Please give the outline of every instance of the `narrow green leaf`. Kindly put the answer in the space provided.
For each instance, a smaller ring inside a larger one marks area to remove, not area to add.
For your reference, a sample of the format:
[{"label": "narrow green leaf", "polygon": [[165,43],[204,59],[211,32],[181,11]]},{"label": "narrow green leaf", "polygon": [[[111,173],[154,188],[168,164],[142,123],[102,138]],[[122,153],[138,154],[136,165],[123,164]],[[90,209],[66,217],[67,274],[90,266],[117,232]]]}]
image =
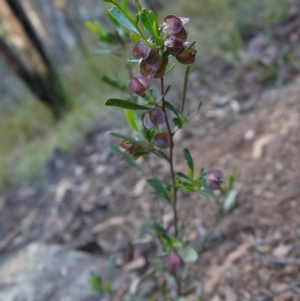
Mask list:
[{"label": "narrow green leaf", "polygon": [[220,202],[216,195],[214,193],[207,185],[205,179],[202,179],[201,183],[203,188],[204,189],[199,191],[199,192],[204,195],[211,196],[214,200],[217,203],[215,204],[220,204]]},{"label": "narrow green leaf", "polygon": [[125,139],[127,141],[132,142],[130,143],[135,144],[141,146],[143,148],[145,147],[145,143],[142,141],[136,140],[133,138],[127,135],[121,133],[115,132],[109,132],[110,135],[123,139]]},{"label": "narrow green leaf", "polygon": [[189,150],[186,147],[183,152],[184,154],[184,156],[187,162],[187,164],[193,175],[194,171],[194,166],[192,157]]},{"label": "narrow green leaf", "polygon": [[192,170],[189,168],[188,169],[188,175],[192,180],[194,178],[194,174]]},{"label": "narrow green leaf", "polygon": [[158,222],[154,221],[151,225],[152,231],[162,239],[164,243],[168,244],[167,245],[172,247],[172,241],[167,232]]},{"label": "narrow green leaf", "polygon": [[134,43],[135,43],[140,40],[140,36],[134,33],[131,33],[130,36],[131,41]]},{"label": "narrow green leaf", "polygon": [[140,20],[141,22],[147,30],[151,37],[153,37],[156,41],[160,41],[160,40],[156,33],[158,31],[154,30],[153,25],[157,26],[157,21],[155,13],[153,11],[143,8],[140,14]]},{"label": "narrow green leaf", "polygon": [[199,193],[202,194],[202,195],[207,197],[210,196],[210,192],[209,194],[206,190],[199,190]]},{"label": "narrow green leaf", "polygon": [[171,85],[168,85],[165,90],[163,94],[160,98],[158,102],[159,103],[167,94],[171,87]]},{"label": "narrow green leaf", "polygon": [[138,13],[135,17],[135,23],[137,27],[139,22],[140,17]]},{"label": "narrow green leaf", "polygon": [[188,47],[186,47],[182,53],[186,52],[187,51],[195,45],[196,41],[195,39]]},{"label": "narrow green leaf", "polygon": [[167,101],[165,101],[165,105],[166,109],[167,109],[172,112],[179,118],[181,117],[181,115],[178,109],[175,108],[172,104]]},{"label": "narrow green leaf", "polygon": [[190,178],[186,175],[180,172],[177,172],[176,174],[177,176],[186,180],[190,181]]},{"label": "narrow green leaf", "polygon": [[180,250],[179,249],[179,253],[182,257],[183,261],[187,263],[191,262],[195,262],[198,258],[198,255],[196,251],[192,248],[187,246],[187,247],[184,248]]},{"label": "narrow green leaf", "polygon": [[198,113],[198,112],[200,109],[202,105],[202,101],[200,102],[199,102],[198,106],[194,114]]},{"label": "narrow green leaf", "polygon": [[153,129],[147,129],[146,131],[146,135],[147,139],[149,142],[150,143],[151,143],[153,139],[155,134],[155,130]]},{"label": "narrow green leaf", "polygon": [[176,64],[175,63],[171,65],[170,68],[165,71],[164,75],[168,74],[175,66]]},{"label": "narrow green leaf", "polygon": [[148,107],[137,104],[130,101],[119,99],[113,98],[106,100],[105,106],[111,106],[120,107],[125,109],[140,110],[149,110],[149,108]]},{"label": "narrow green leaf", "polygon": [[115,44],[119,44],[124,45],[124,42],[122,38],[118,32],[119,31],[115,31],[115,32],[108,33],[107,32],[105,36],[101,36],[100,39],[100,41],[109,42],[107,43]]},{"label": "narrow green leaf", "polygon": [[183,113],[185,105],[186,98],[187,86],[188,80],[190,69],[190,65],[188,65],[185,70],[184,78],[184,82],[182,98],[181,107],[181,112]]},{"label": "narrow green leaf", "polygon": [[114,18],[123,26],[132,31],[138,34],[139,34],[139,32],[135,25],[130,18],[129,15],[125,15],[118,7],[114,6],[113,7],[109,9],[109,12],[112,16]]},{"label": "narrow green leaf", "polygon": [[173,124],[179,128],[182,128],[182,123],[180,118],[179,118],[176,117],[172,119]]},{"label": "narrow green leaf", "polygon": [[189,116],[188,121],[192,119],[198,112],[200,109],[202,105],[202,101],[200,102],[199,103],[197,109]]},{"label": "narrow green leaf", "polygon": [[86,20],[85,25],[89,30],[98,35],[102,34],[101,33],[97,27],[96,25],[89,21],[87,21]]},{"label": "narrow green leaf", "polygon": [[197,192],[198,190],[198,188],[191,184],[184,182],[181,183],[182,187],[183,189],[184,187],[184,190],[192,192]]},{"label": "narrow green leaf", "polygon": [[206,176],[206,172],[204,168],[205,167],[201,167],[199,174],[199,180],[201,180]]},{"label": "narrow green leaf", "polygon": [[153,29],[154,35],[156,38],[156,42],[157,40],[158,45],[162,45],[162,42],[160,37],[160,33],[157,21],[156,19],[153,23]]},{"label": "narrow green leaf", "polygon": [[162,181],[161,181],[157,178],[156,177],[152,177],[147,179],[148,184],[153,188],[157,195],[161,197],[169,203],[171,203],[170,196],[168,192],[164,186]]},{"label": "narrow green leaf", "polygon": [[224,203],[223,207],[226,212],[230,212],[232,208],[234,208],[237,202],[237,198],[238,192],[236,189],[232,189],[229,193],[224,202]]},{"label": "narrow green leaf", "polygon": [[228,178],[229,184],[229,188],[232,188],[234,184],[236,179],[236,175],[235,171],[232,171],[229,176],[229,180]]},{"label": "narrow green leaf", "polygon": [[127,121],[130,128],[136,131],[140,131],[140,126],[139,122],[138,117],[135,111],[128,109],[124,109],[124,113]]},{"label": "narrow green leaf", "polygon": [[127,13],[128,11],[128,5],[127,0],[121,0],[121,6],[124,12]]},{"label": "narrow green leaf", "polygon": [[156,91],[154,88],[151,88],[150,91],[149,90],[151,96],[154,101],[156,101],[156,96],[157,98]]},{"label": "narrow green leaf", "polygon": [[133,158],[137,159],[138,158],[146,155],[149,154],[149,151],[137,151],[139,152],[134,152],[132,155]]},{"label": "narrow green leaf", "polygon": [[139,2],[139,0],[134,0],[135,4],[137,7],[137,8],[139,12],[142,8],[142,7]]},{"label": "narrow green leaf", "polygon": [[122,156],[127,164],[132,167],[136,169],[145,175],[145,173],[141,166],[137,163],[136,162],[131,156],[126,153],[121,151],[118,146],[111,146],[110,148],[112,152],[116,153]]},{"label": "narrow green leaf", "polygon": [[171,85],[168,85],[166,88],[164,93],[162,97],[165,97],[169,91],[171,87]]},{"label": "narrow green leaf", "polygon": [[116,19],[111,15],[109,11],[106,13],[106,14],[109,21],[118,28],[119,27],[120,29],[120,24],[117,19]]},{"label": "narrow green leaf", "polygon": [[122,91],[125,91],[126,87],[125,84],[121,84],[121,83],[108,77],[109,76],[104,76],[100,79],[104,82],[115,88],[116,88]]}]

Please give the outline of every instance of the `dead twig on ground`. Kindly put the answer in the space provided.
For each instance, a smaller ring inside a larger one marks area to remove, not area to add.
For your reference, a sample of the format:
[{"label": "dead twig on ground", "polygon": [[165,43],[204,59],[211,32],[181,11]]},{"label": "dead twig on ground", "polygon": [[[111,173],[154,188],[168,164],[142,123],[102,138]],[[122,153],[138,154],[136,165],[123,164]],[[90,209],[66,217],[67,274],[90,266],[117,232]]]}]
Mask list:
[{"label": "dead twig on ground", "polygon": [[294,282],[273,293],[267,296],[257,299],[257,301],[269,301],[273,300],[273,298],[283,293],[294,289],[300,286],[300,281],[295,281],[297,282]]},{"label": "dead twig on ground", "polygon": [[269,256],[265,256],[257,254],[254,257],[259,260],[267,262],[274,264],[289,265],[300,265],[300,259],[290,258],[280,258]]}]

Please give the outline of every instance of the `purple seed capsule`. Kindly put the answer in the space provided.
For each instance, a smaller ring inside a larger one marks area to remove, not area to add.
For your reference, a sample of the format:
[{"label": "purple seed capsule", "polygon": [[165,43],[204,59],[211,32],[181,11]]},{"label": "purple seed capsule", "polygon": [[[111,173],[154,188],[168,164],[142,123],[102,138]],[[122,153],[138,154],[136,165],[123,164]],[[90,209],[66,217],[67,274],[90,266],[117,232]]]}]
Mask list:
[{"label": "purple seed capsule", "polygon": [[206,184],[211,190],[215,190],[220,189],[222,182],[221,180],[223,176],[223,172],[221,170],[217,169],[211,169],[207,174],[206,180]]},{"label": "purple seed capsule", "polygon": [[162,30],[164,33],[168,32],[173,34],[174,33],[178,33],[184,27],[182,26],[186,24],[189,22],[189,18],[180,17],[170,14],[171,15],[167,15],[164,19]]},{"label": "purple seed capsule", "polygon": [[175,49],[178,48],[183,47],[185,42],[186,42],[188,33],[186,29],[182,27],[181,31],[178,32],[174,34],[170,34],[165,41],[164,44],[167,48]]},{"label": "purple seed capsule", "polygon": [[127,84],[128,89],[133,93],[140,95],[144,93],[144,91],[148,89],[150,87],[150,83],[148,78],[140,74],[135,76],[134,76],[132,80],[130,80]]},{"label": "purple seed capsule", "polygon": [[184,265],[183,259],[181,257],[178,253],[175,252],[168,255],[167,254],[166,260],[166,264],[167,268],[170,272],[174,272],[178,269],[183,267]]},{"label": "purple seed capsule", "polygon": [[165,121],[165,115],[162,109],[158,107],[154,107],[156,108],[150,110],[145,114],[144,119],[144,123],[145,127],[149,129],[155,127],[164,123]]},{"label": "purple seed capsule", "polygon": [[158,147],[163,149],[166,148],[170,147],[170,136],[168,132],[160,132],[162,133],[157,133],[154,137],[154,145]]},{"label": "purple seed capsule", "polygon": [[193,63],[194,63],[196,54],[197,52],[194,46],[176,55],[176,57],[177,61],[183,64],[189,65]]}]

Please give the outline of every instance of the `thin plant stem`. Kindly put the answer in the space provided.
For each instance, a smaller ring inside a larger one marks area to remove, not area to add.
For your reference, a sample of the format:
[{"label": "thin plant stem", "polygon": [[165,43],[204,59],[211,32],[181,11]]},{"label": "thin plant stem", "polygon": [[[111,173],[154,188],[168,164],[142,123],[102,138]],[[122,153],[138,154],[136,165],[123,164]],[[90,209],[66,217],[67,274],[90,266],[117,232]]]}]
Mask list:
[{"label": "thin plant stem", "polygon": [[[174,146],[173,135],[167,115],[165,105],[165,101],[164,96],[162,98],[162,109],[165,115],[166,122],[167,128],[170,138],[170,144],[168,161],[170,166],[170,172],[173,185],[173,200],[172,204],[174,217],[174,225],[175,237],[179,236],[178,235],[178,224],[177,203],[177,189],[176,184],[174,167],[173,158],[173,152]],[[162,77],[160,82],[161,84],[161,95],[163,95],[164,95],[164,78]]]},{"label": "thin plant stem", "polygon": [[151,151],[153,152],[153,153],[162,158],[168,161],[169,161],[168,157],[162,152],[158,150],[155,149]]},{"label": "thin plant stem", "polygon": [[177,288],[177,297],[180,297],[181,293],[181,290],[180,279],[176,273],[175,271],[173,274],[176,284]]}]

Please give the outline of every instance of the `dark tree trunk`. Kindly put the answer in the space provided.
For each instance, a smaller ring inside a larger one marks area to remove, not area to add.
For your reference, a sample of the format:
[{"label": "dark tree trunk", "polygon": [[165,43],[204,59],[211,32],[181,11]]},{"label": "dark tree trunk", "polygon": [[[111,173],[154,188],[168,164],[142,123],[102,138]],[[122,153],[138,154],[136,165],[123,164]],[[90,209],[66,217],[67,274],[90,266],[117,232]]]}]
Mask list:
[{"label": "dark tree trunk", "polygon": [[[60,118],[66,110],[70,108],[71,104],[70,100],[65,92],[53,65],[48,57],[46,52],[36,31],[25,12],[19,0],[0,0],[0,13],[4,29],[6,30],[8,39],[14,47],[11,47],[4,38],[0,38],[0,51],[8,62],[11,68],[37,97],[41,101],[45,103],[49,107],[56,118]],[[14,36],[22,40],[22,46],[14,42]]]},{"label": "dark tree trunk", "polygon": [[29,72],[26,68],[23,63],[15,53],[8,45],[5,40],[0,38],[0,52],[4,57],[12,70],[26,85],[36,96],[50,108],[55,118],[60,118],[63,114],[67,107],[66,104],[61,104],[58,102],[62,99],[66,99],[63,91],[59,90],[59,87],[53,87],[55,81],[51,81],[51,78],[46,78],[37,73]]}]

